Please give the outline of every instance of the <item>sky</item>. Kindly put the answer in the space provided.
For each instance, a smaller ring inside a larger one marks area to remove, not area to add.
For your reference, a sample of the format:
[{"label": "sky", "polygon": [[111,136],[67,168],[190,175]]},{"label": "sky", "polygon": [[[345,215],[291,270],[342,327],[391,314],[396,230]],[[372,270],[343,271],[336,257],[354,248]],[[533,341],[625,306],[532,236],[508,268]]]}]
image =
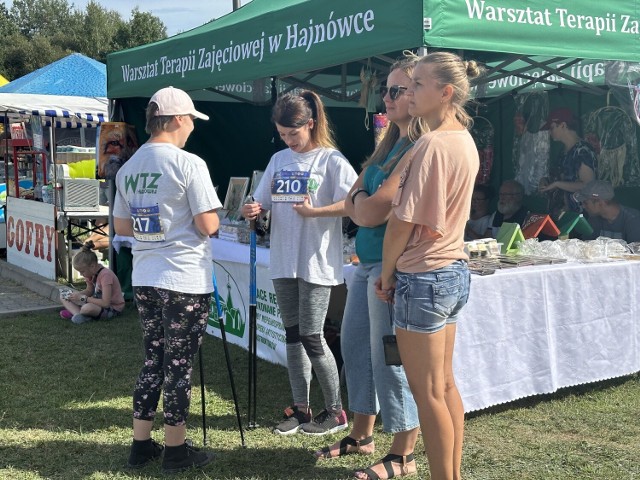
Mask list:
[{"label": "sky", "polygon": [[[108,9],[118,11],[124,20],[129,20],[132,9],[138,6],[140,11],[149,12],[158,17],[165,25],[169,36],[197,27],[213,19],[218,18],[232,11],[233,7],[233,0],[111,0],[98,0],[99,4]],[[84,10],[89,0],[68,0],[68,4],[72,4],[77,8]],[[9,10],[13,2],[5,0],[5,4]],[[251,0],[241,0],[241,5],[247,4]]]}]

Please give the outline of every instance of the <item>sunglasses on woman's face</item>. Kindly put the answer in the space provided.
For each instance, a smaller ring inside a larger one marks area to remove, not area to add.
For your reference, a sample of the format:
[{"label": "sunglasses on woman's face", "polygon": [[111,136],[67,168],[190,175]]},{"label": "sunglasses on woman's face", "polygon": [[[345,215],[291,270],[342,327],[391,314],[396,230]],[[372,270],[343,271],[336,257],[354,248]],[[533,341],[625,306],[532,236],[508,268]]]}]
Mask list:
[{"label": "sunglasses on woman's face", "polygon": [[383,99],[388,92],[391,100],[394,101],[406,91],[407,87],[396,85],[390,86],[392,87],[382,86],[380,88],[380,94]]}]

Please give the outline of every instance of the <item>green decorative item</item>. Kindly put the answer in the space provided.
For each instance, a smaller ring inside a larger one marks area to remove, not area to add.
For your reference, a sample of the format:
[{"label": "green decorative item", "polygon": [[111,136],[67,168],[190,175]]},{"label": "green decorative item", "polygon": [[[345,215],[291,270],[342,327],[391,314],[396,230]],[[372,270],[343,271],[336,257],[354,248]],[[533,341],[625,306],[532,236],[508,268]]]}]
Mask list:
[{"label": "green decorative item", "polygon": [[525,239],[520,226],[518,223],[514,223],[504,222],[499,229],[497,236],[497,242],[502,244],[501,254],[510,254],[517,253],[519,249],[519,243],[524,241]]},{"label": "green decorative item", "polygon": [[558,228],[560,231],[559,238],[567,238],[571,232],[575,230],[575,232],[581,235],[590,235],[594,232],[588,221],[584,218],[583,214],[571,211],[567,211],[560,215],[557,224]]}]

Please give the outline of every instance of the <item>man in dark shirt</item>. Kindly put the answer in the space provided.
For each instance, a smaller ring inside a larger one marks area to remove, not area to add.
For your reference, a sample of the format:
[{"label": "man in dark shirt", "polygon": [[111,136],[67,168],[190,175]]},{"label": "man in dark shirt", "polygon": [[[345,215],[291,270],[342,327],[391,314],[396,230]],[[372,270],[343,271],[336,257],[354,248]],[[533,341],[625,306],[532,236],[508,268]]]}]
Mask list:
[{"label": "man in dark shirt", "polygon": [[524,190],[524,186],[515,180],[506,180],[501,186],[499,190],[499,198],[497,206],[497,210],[493,215],[493,219],[491,223],[492,235],[495,238],[503,222],[518,223],[521,227],[530,210],[523,206]]},{"label": "man in dark shirt", "polygon": [[581,203],[588,216],[588,220],[593,229],[592,239],[600,236],[625,240],[627,243],[640,242],[640,211],[619,204],[614,198],[614,189],[608,181],[597,180],[589,183],[582,189],[574,194],[574,199]]}]

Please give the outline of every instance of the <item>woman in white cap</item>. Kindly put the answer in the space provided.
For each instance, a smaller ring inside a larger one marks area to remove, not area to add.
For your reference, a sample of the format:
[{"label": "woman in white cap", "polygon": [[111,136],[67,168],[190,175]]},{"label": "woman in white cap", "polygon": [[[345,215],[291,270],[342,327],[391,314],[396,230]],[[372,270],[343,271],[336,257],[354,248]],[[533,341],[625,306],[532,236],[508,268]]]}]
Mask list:
[{"label": "woman in white cap", "polygon": [[160,90],[151,98],[146,111],[146,130],[151,136],[118,172],[116,179],[117,192],[113,212],[115,230],[119,235],[134,236],[132,284],[142,327],[145,360],[134,389],[133,400],[133,440],[128,465],[133,468],[141,467],[161,456],[163,447],[151,439],[153,423],[161,393],[163,397],[165,446],[162,467],[166,474],[209,463],[214,455],[194,448],[186,439],[186,424],[190,401],[192,365],[206,328],[213,288],[209,237],[218,230],[219,220],[216,211],[221,207],[206,164],[201,158],[182,150],[193,129],[195,118],[208,120],[208,116],[197,111],[189,95],[181,90],[169,86]]}]

